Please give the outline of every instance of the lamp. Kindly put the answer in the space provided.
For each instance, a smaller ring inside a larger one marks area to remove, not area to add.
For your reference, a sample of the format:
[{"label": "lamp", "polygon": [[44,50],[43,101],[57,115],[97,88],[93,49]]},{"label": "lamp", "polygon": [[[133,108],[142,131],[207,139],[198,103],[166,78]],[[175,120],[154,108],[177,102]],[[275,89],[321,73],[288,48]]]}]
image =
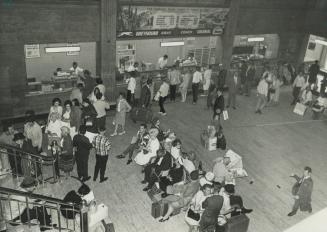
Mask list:
[{"label": "lamp", "polygon": [[74,46],[68,47],[68,46],[66,47],[46,47],[45,50],[46,53],[57,53],[66,52],[64,53],[69,52],[80,52],[81,49],[80,46]]},{"label": "lamp", "polygon": [[260,42],[265,40],[265,38],[263,37],[254,37],[246,39],[249,41],[247,42]]},{"label": "lamp", "polygon": [[161,42],[160,45],[162,47],[166,47],[179,46],[183,46],[185,44],[184,41],[174,41],[172,42]]}]

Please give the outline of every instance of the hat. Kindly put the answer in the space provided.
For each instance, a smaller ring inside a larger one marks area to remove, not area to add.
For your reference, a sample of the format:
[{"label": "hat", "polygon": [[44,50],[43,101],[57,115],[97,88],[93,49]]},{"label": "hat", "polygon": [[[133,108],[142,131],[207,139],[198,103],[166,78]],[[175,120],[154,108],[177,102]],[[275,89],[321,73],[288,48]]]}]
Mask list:
[{"label": "hat", "polygon": [[27,178],[26,176],[20,186],[22,188],[30,188],[36,186],[37,186],[37,182],[36,179],[33,178],[29,176],[27,176]]},{"label": "hat", "polygon": [[197,170],[195,170],[191,172],[190,175],[191,180],[197,180],[199,178],[199,174]]},{"label": "hat", "polygon": [[228,184],[224,186],[226,192],[230,194],[234,194],[235,192],[235,186],[232,184]]},{"label": "hat", "polygon": [[213,182],[215,176],[214,175],[212,172],[207,172],[205,176],[206,180],[210,182]]},{"label": "hat", "polygon": [[14,135],[13,141],[22,140],[26,139],[25,138],[24,134],[20,132],[15,134]]}]

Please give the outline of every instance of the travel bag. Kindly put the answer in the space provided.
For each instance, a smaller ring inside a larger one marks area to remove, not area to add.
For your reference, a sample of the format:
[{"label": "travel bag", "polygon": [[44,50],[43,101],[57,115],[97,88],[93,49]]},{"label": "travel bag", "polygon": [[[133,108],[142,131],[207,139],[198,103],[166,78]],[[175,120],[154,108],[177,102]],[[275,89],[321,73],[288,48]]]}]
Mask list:
[{"label": "travel bag", "polygon": [[136,107],[131,110],[130,115],[133,122],[136,123],[138,121],[145,123],[150,123],[153,117],[153,113],[151,109],[148,108]]},{"label": "travel bag", "polygon": [[249,225],[249,219],[245,214],[241,214],[241,215],[231,217],[228,221],[227,224],[225,232],[247,232]]}]

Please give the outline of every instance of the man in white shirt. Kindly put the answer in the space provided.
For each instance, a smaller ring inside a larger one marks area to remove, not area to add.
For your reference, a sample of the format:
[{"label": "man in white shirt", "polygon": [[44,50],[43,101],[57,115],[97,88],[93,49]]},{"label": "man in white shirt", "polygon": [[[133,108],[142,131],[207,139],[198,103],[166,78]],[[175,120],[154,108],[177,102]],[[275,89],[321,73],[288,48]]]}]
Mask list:
[{"label": "man in white shirt", "polygon": [[171,101],[175,101],[176,97],[176,92],[177,86],[180,82],[180,73],[178,69],[177,71],[176,65],[173,65],[172,69],[169,73],[168,71],[168,77],[170,84],[170,99]]},{"label": "man in white shirt", "polygon": [[301,70],[295,79],[293,83],[293,100],[291,104],[291,105],[295,105],[299,100],[300,93],[305,87],[306,83],[303,72]]},{"label": "man in white shirt", "polygon": [[267,101],[268,89],[268,82],[267,82],[265,77],[263,76],[259,83],[257,87],[257,93],[258,99],[256,107],[256,109],[255,113],[262,114],[262,110],[265,106]]},{"label": "man in white shirt", "polygon": [[130,72],[130,78],[129,78],[125,81],[128,83],[127,90],[127,95],[126,99],[129,104],[132,104],[134,101],[134,96],[136,85],[136,78],[135,80],[136,73],[137,72],[134,71]]},{"label": "man in white shirt", "polygon": [[71,74],[75,75],[76,77],[77,75],[77,83],[82,83],[84,87],[84,85],[85,85],[83,80],[81,79],[84,79],[83,72],[84,70],[80,67],[79,67],[77,62],[74,61],[71,68],[69,69]]},{"label": "man in white shirt", "polygon": [[192,85],[193,100],[193,104],[196,104],[198,99],[198,95],[199,87],[200,82],[202,82],[202,73],[199,71],[201,71],[201,67],[197,66],[196,69],[195,73],[193,74]]},{"label": "man in white shirt", "polygon": [[139,63],[138,62],[134,62],[132,66],[131,64],[127,69],[127,73],[128,72],[138,71]]},{"label": "man in white shirt", "polygon": [[106,110],[109,110],[110,108],[110,106],[108,102],[104,100],[102,100],[102,95],[103,94],[99,93],[96,95],[96,99],[97,99],[93,104],[94,107],[97,113],[96,121],[97,123],[97,127],[100,128],[105,128],[106,122]]},{"label": "man in white shirt", "polygon": [[164,79],[162,83],[158,92],[159,92],[159,105],[160,109],[159,114],[162,114],[164,117],[166,114],[166,112],[164,108],[164,103],[168,95],[169,89],[169,84],[168,84],[166,79]]},{"label": "man in white shirt", "polygon": [[164,56],[159,58],[158,63],[159,69],[163,69],[167,66],[168,60],[168,55],[164,55]]}]

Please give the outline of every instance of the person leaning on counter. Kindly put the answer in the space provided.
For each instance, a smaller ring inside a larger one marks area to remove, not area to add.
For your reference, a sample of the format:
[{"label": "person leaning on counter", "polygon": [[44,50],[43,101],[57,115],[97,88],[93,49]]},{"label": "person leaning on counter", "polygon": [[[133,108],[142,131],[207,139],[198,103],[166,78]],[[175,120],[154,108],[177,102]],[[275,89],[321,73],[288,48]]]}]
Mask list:
[{"label": "person leaning on counter", "polygon": [[84,70],[80,67],[79,67],[77,62],[74,61],[71,68],[69,70],[71,73],[72,74],[76,75],[78,79],[77,78],[77,83],[83,83],[84,86],[84,83],[82,79],[84,79],[84,76],[82,75]]}]

